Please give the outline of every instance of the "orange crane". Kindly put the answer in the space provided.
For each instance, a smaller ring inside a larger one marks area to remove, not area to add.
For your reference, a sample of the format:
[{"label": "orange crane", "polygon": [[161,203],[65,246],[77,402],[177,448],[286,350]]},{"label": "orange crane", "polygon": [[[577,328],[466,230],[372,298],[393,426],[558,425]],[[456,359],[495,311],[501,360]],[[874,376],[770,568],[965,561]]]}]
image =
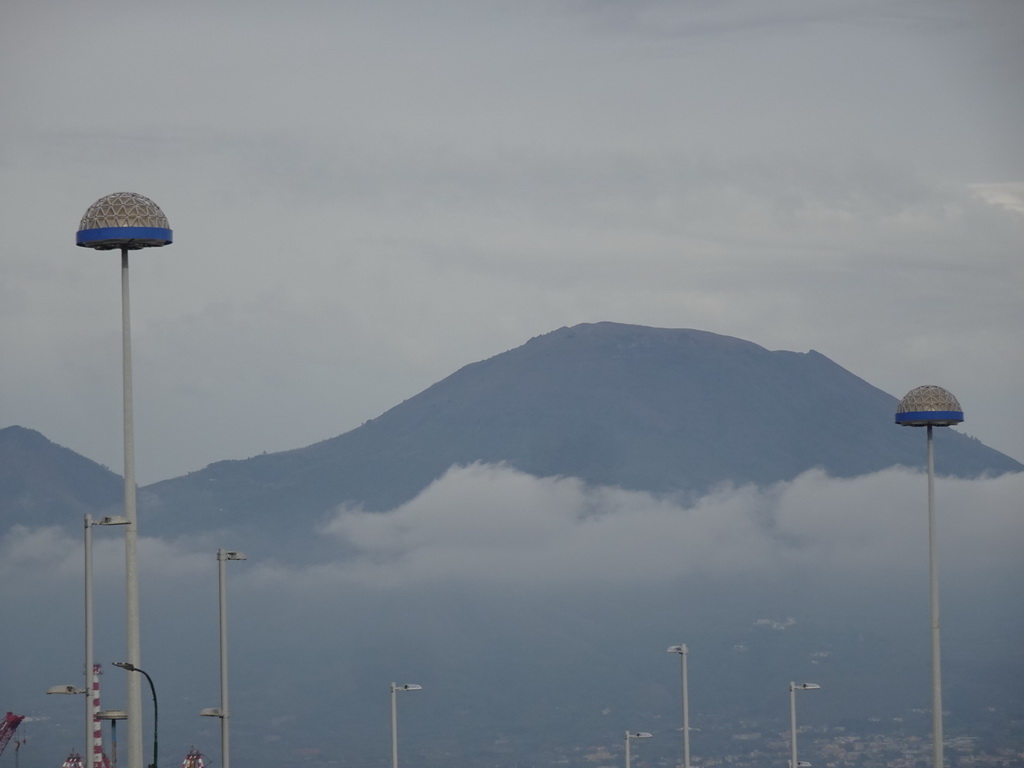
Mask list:
[{"label": "orange crane", "polygon": [[7,744],[13,736],[15,731],[24,718],[24,716],[15,715],[11,712],[7,712],[5,718],[0,724],[0,755],[2,755]]}]

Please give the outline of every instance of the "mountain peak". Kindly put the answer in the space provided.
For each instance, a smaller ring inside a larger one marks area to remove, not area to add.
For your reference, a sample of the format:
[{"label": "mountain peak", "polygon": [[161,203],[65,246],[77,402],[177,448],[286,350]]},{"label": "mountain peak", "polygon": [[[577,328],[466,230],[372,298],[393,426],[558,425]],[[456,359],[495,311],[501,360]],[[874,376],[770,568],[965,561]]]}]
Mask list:
[{"label": "mountain peak", "polygon": [[[164,525],[187,526],[190,520],[231,521],[235,509],[244,520],[258,518],[273,526],[282,508],[312,524],[344,503],[380,511],[407,502],[454,465],[503,463],[534,476],[571,476],[592,484],[663,494],[701,494],[720,484],[774,484],[816,467],[834,476],[853,477],[896,465],[921,466],[925,455],[918,436],[892,424],[897,401],[817,352],[770,351],[749,341],[693,329],[667,329],[603,322],[562,328],[534,338],[519,347],[469,365],[353,431],[301,449],[212,465],[204,470],[146,488],[146,502]],[[940,473],[968,476],[1024,470],[1020,463],[950,429],[937,466]]]},{"label": "mountain peak", "polygon": [[123,497],[123,481],[118,475],[69,449],[52,442],[37,431],[16,425],[0,429],[0,509],[6,525],[21,522],[42,525],[63,525],[86,513],[103,511],[117,505]]}]

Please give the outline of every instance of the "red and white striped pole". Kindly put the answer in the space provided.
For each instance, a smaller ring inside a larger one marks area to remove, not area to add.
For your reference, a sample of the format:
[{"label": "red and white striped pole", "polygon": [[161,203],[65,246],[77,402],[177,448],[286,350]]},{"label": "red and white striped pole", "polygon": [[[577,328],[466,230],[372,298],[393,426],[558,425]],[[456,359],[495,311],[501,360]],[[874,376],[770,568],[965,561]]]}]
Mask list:
[{"label": "red and white striped pole", "polygon": [[99,677],[101,673],[101,664],[94,664],[92,670],[92,684],[89,692],[92,727],[91,749],[92,755],[92,768],[103,768],[104,759],[102,740],[102,722],[99,716],[100,706],[100,690]]}]

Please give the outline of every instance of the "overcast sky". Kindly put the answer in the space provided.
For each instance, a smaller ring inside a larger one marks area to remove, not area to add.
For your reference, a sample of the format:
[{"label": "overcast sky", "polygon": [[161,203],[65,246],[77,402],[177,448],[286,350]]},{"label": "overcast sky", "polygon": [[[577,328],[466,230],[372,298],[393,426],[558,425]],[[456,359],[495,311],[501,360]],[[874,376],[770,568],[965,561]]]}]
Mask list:
[{"label": "overcast sky", "polygon": [[7,0],[0,14],[0,204],[3,215],[0,293],[0,426],[19,424],[121,471],[120,289],[118,256],[74,247],[80,217],[94,200],[116,191],[136,191],[157,201],[176,232],[173,246],[131,256],[138,480],[143,484],[198,469],[213,461],[302,446],[352,429],[463,366],[565,325],[603,320],[717,332],[778,349],[818,351],[897,397],[919,384],[940,384],[958,396],[967,416],[963,431],[1023,460],[1024,304],[1024,5],[1017,0],[778,0],[568,0],[564,2],[267,2]]}]

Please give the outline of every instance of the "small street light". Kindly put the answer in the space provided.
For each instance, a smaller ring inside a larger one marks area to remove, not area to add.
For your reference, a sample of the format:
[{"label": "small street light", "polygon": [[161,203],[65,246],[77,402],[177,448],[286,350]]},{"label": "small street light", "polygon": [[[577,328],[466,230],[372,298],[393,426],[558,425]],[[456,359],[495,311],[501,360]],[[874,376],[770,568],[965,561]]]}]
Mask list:
[{"label": "small street light", "polygon": [[94,667],[93,594],[93,556],[92,527],[97,526],[125,526],[130,522],[126,516],[111,515],[95,520],[88,514],[84,514],[84,596],[85,630],[84,647],[85,661],[84,666],[86,690],[92,689],[95,695],[86,697],[85,708],[86,754],[91,753],[90,768],[102,768],[101,731],[101,725],[98,718],[99,704],[97,676],[98,667]]},{"label": "small street light", "polygon": [[154,712],[154,729],[153,752],[153,761],[150,768],[158,768],[158,708],[157,697],[152,679],[149,674],[142,669],[129,662],[113,662],[113,665],[129,671],[138,672],[145,676],[151,690],[153,700]]},{"label": "small street light", "polygon": [[222,549],[217,549],[219,598],[220,667],[220,707],[200,710],[200,716],[219,718],[221,735],[221,768],[230,768],[230,743],[228,693],[228,666],[225,562],[229,560],[241,561],[248,559],[243,552]]},{"label": "small street light", "polygon": [[796,690],[818,690],[821,686],[814,683],[803,683],[798,685],[793,682],[789,682],[790,704],[791,726],[791,759],[790,764],[791,768],[809,768],[810,763],[803,762],[799,762],[797,758],[797,736],[796,713]]},{"label": "small street light", "polygon": [[[86,694],[88,690],[72,685],[59,685],[49,687],[46,692],[48,694],[71,695],[77,695]],[[87,738],[86,745],[87,750],[89,742]],[[88,696],[87,698],[87,707],[88,705]]]},{"label": "small street light", "polygon": [[95,715],[101,720],[111,720],[111,768],[118,768],[118,720],[128,720],[128,713],[123,710],[102,710]]},{"label": "small street light", "polygon": [[680,657],[680,666],[682,709],[683,760],[683,768],[690,768],[690,758],[688,696],[687,665],[688,648],[684,643],[680,645],[672,646],[667,649],[667,653],[677,653]]},{"label": "small street light", "polygon": [[631,732],[627,730],[625,733],[625,764],[626,768],[631,768],[631,757],[630,742],[634,739],[652,738],[652,734],[647,732]]},{"label": "small street light", "polygon": [[392,768],[398,768],[397,724],[397,717],[396,694],[399,691],[415,691],[422,690],[422,686],[415,684],[405,684],[400,686],[392,682],[390,686],[391,696],[391,725],[392,747]]}]

